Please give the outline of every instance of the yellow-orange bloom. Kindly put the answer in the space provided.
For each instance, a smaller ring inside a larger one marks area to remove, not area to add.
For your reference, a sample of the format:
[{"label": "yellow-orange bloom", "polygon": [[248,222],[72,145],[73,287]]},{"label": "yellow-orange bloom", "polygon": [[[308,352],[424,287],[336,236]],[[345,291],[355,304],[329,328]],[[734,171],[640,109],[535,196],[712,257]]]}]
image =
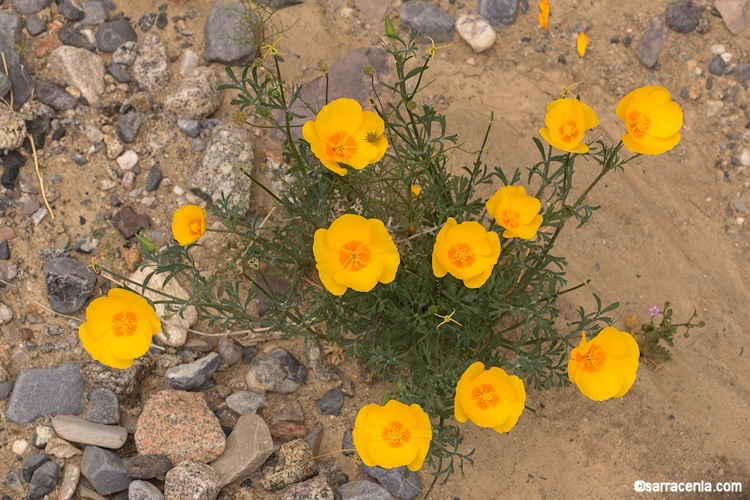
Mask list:
[{"label": "yellow-orange bloom", "polygon": [[160,331],[161,324],[153,308],[143,297],[126,289],[115,288],[109,290],[108,295],[93,300],[86,308],[86,320],[79,328],[79,337],[84,348],[93,359],[113,368],[126,369],[133,364],[134,359],[144,355],[151,345],[152,337]]},{"label": "yellow-orange bloom", "polygon": [[539,130],[540,135],[552,146],[567,152],[583,154],[589,151],[589,147],[583,141],[585,130],[594,128],[598,123],[598,117],[591,107],[576,99],[568,98],[560,98],[548,104],[545,120],[546,127]]},{"label": "yellow-orange bloom", "polygon": [[172,233],[174,238],[180,246],[185,246],[198,240],[206,232],[206,211],[202,208],[196,205],[192,205],[188,204],[183,206],[174,212],[172,223]]},{"label": "yellow-orange bloom", "polygon": [[359,456],[366,465],[383,467],[389,469],[406,465],[412,471],[418,471],[422,466],[428,452],[432,434],[431,424],[428,416],[418,404],[408,406],[396,400],[390,400],[382,407],[376,404],[370,404],[361,408],[357,415],[352,435],[355,448]]},{"label": "yellow-orange bloom", "polygon": [[465,422],[469,419],[480,427],[492,428],[499,433],[509,432],[516,424],[524,409],[526,394],[523,383],[518,376],[507,374],[502,368],[494,367],[485,370],[482,362],[475,362],[467,368],[457,384],[454,405],[455,418],[460,422]]},{"label": "yellow-orange bloom", "polygon": [[534,238],[543,220],[539,212],[542,203],[536,198],[527,195],[524,186],[503,186],[486,202],[486,208],[489,214],[493,216],[499,225],[505,229],[502,237],[509,238],[517,237],[529,240]]},{"label": "yellow-orange bloom", "polygon": [[571,353],[568,365],[568,375],[571,381],[576,384],[583,394],[594,401],[601,401],[616,397],[623,397],[632,386],[635,380],[639,362],[640,351],[638,344],[631,334],[619,331],[613,327],[607,327],[602,330],[591,341],[587,342],[586,333],[582,332],[582,339],[578,347],[574,348]]},{"label": "yellow-orange bloom", "polygon": [[622,140],[626,148],[633,152],[654,155],[660,154],[670,150],[678,144],[681,137],[679,132],[683,123],[683,113],[679,105],[672,100],[668,90],[660,86],[644,86],[629,93],[617,104],[616,115],[626,123],[627,133],[623,135]]},{"label": "yellow-orange bloom", "polygon": [[589,44],[590,40],[588,36],[587,36],[585,32],[581,31],[577,37],[576,46],[578,55],[582,58],[585,56],[587,48]]},{"label": "yellow-orange bloom", "polygon": [[371,291],[378,282],[389,283],[394,280],[400,261],[398,250],[382,221],[374,218],[368,220],[361,216],[352,214],[344,214],[335,220],[328,229],[318,229],[314,234],[313,251],[320,278],[326,289],[334,295],[340,296],[349,288],[362,292]]},{"label": "yellow-orange bloom", "polygon": [[499,237],[496,233],[486,231],[482,225],[475,221],[468,221],[457,224],[454,218],[450,217],[438,233],[434,247],[432,257],[433,271],[436,277],[441,278],[448,273],[464,282],[465,286],[469,288],[479,288],[488,280],[494,267],[498,261],[501,250]]},{"label": "yellow-orange bloom", "polygon": [[421,194],[422,189],[419,185],[413,184],[410,187],[410,191],[413,196],[418,198]]},{"label": "yellow-orange bloom", "polygon": [[539,5],[540,12],[538,16],[538,20],[541,28],[547,30],[548,28],[548,23],[550,11],[549,0],[541,0],[538,5]]},{"label": "yellow-orange bloom", "polygon": [[362,169],[366,166],[378,162],[384,155],[388,145],[387,140],[383,135],[384,129],[384,122],[377,113],[363,110],[358,102],[352,99],[342,98],[330,102],[321,109],[314,120],[307,121],[302,128],[302,135],[309,144],[312,152],[326,168],[342,176],[347,173],[340,163],[348,165],[356,169]]}]

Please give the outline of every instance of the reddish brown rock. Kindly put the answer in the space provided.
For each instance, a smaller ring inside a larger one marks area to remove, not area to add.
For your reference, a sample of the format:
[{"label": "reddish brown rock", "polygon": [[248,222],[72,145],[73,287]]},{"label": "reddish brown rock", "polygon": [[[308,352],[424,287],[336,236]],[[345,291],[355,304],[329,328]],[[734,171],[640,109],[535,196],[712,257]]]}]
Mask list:
[{"label": "reddish brown rock", "polygon": [[273,437],[274,441],[286,443],[306,436],[307,433],[306,426],[291,422],[283,422],[272,425],[270,429],[271,435]]}]

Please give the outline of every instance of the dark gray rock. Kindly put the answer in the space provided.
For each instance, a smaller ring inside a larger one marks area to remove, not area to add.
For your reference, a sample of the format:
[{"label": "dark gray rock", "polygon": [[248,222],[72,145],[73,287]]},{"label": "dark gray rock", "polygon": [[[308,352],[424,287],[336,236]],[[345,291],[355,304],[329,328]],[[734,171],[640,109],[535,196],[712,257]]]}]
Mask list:
[{"label": "dark gray rock", "polygon": [[242,33],[242,25],[240,21],[245,14],[246,10],[244,3],[230,3],[216,2],[207,16],[204,28],[205,46],[204,59],[208,62],[219,62],[232,65],[243,65],[249,63],[255,53],[251,45],[237,39],[236,33]]},{"label": "dark gray rock", "polygon": [[393,500],[394,498],[386,489],[374,482],[362,480],[358,480],[353,482],[347,483],[340,486],[337,491],[337,500],[340,496],[340,500]]},{"label": "dark gray rock", "polygon": [[227,364],[232,365],[239,363],[242,358],[242,346],[235,343],[225,338],[220,338],[218,346],[218,351],[222,358]]},{"label": "dark gray rock", "polygon": [[338,416],[340,413],[344,403],[344,396],[340,386],[327,391],[321,398],[317,399],[314,403],[316,407],[321,414]]},{"label": "dark gray rock", "polygon": [[322,423],[318,422],[308,433],[304,438],[303,438],[308,445],[312,451],[314,455],[318,455],[320,450],[320,446],[322,442],[324,428]]},{"label": "dark gray rock", "polygon": [[77,100],[65,90],[62,86],[50,81],[39,79],[37,82],[36,90],[38,98],[45,104],[57,111],[63,111],[74,108],[77,104]]},{"label": "dark gray rock", "polygon": [[152,27],[157,18],[157,14],[153,12],[143,14],[138,20],[137,23],[140,29],[144,32],[148,32]]},{"label": "dark gray rock", "polygon": [[91,483],[99,494],[104,495],[108,495],[122,491],[127,489],[132,480],[127,474],[127,470],[123,463],[122,458],[110,451],[94,446],[87,446],[84,451],[81,463],[81,472]]},{"label": "dark gray rock", "polygon": [[62,257],[47,261],[41,268],[45,276],[46,292],[50,307],[56,312],[66,314],[74,313],[82,308],[93,290],[96,283],[96,274],[90,269],[76,260],[69,257]]},{"label": "dark gray rock", "polygon": [[295,5],[302,4],[305,0],[258,0],[258,3],[269,7],[275,10],[278,10],[287,7]]},{"label": "dark gray rock", "polygon": [[3,240],[0,244],[0,260],[6,260],[10,259],[11,255],[9,245],[7,240]]},{"label": "dark gray rock", "polygon": [[71,159],[77,164],[80,165],[85,165],[88,161],[85,155],[76,153],[76,154],[71,155]]},{"label": "dark gray rock", "polygon": [[186,461],[181,463],[167,473],[165,483],[165,495],[167,498],[182,499],[194,498],[201,499],[212,499],[217,497],[222,485],[222,480],[218,473],[213,468],[206,464]]},{"label": "dark gray rock", "polygon": [[50,369],[27,369],[20,372],[15,382],[13,390],[7,405],[6,416],[10,421],[24,425],[43,415],[80,414],[83,409],[83,393],[85,384],[81,376],[79,363],[69,363]]},{"label": "dark gray rock", "polygon": [[240,415],[255,413],[266,400],[266,396],[265,395],[249,391],[239,391],[232,394],[225,399],[228,407]]},{"label": "dark gray rock", "polygon": [[30,487],[26,497],[27,500],[40,500],[53,491],[54,491],[59,477],[59,466],[54,462],[48,461],[43,464],[34,472],[30,482]]},{"label": "dark gray rock", "polygon": [[166,12],[160,12],[157,17],[157,21],[156,22],[157,28],[161,29],[163,30],[168,24],[168,17]]},{"label": "dark gray rock", "polygon": [[179,130],[190,137],[197,137],[200,133],[201,129],[200,124],[198,120],[194,120],[182,118],[177,118],[177,125]]},{"label": "dark gray rock", "polygon": [[118,125],[117,130],[118,137],[125,143],[132,143],[135,139],[139,131],[147,122],[146,116],[140,112],[130,110],[123,118]]},{"label": "dark gray rock", "polygon": [[361,466],[363,472],[377,480],[390,493],[400,499],[407,500],[411,500],[417,497],[424,487],[420,477],[403,466],[391,469],[385,469],[377,466],[373,467],[368,466],[363,463]]},{"label": "dark gray rock", "polygon": [[96,388],[91,394],[88,407],[84,418],[88,421],[103,424],[119,424],[119,401],[117,395],[109,389],[105,388]]},{"label": "dark gray rock", "polygon": [[51,0],[12,0],[11,5],[15,11],[25,15],[33,14],[41,10],[50,5]]},{"label": "dark gray rock", "polygon": [[249,390],[261,393],[269,391],[287,394],[296,391],[307,379],[307,368],[298,361],[293,355],[283,348],[275,348],[256,360],[249,366],[245,379]]},{"label": "dark gray rock", "polygon": [[35,471],[43,464],[50,461],[50,458],[46,455],[42,453],[29,453],[24,459],[21,466],[22,477],[27,483],[30,482]]},{"label": "dark gray rock", "polygon": [[[17,14],[10,10],[0,10],[0,52],[4,52],[8,69],[8,73],[14,96],[14,109],[17,110],[26,102],[33,92],[34,86],[34,82],[29,71],[21,63],[21,58],[15,47],[21,44],[21,21]],[[45,0],[48,5],[50,0]]]},{"label": "dark gray rock", "polygon": [[713,58],[709,64],[708,69],[710,74],[717,76],[723,75],[726,68],[726,64],[722,57],[717,54]]},{"label": "dark gray rock", "polygon": [[342,448],[344,456],[353,456],[356,452],[354,447],[353,436],[352,430],[346,430],[342,438]]},{"label": "dark gray rock", "polygon": [[750,79],[750,63],[739,64],[734,70],[733,73],[735,78],[741,83],[743,83]]},{"label": "dark gray rock", "polygon": [[206,356],[193,362],[179,365],[168,369],[165,375],[166,379],[174,388],[187,391],[198,388],[207,381],[216,370],[221,362],[221,358],[215,351]]},{"label": "dark gray rock", "polygon": [[162,173],[158,165],[153,165],[149,171],[149,174],[146,182],[145,191],[149,192],[157,190],[160,184],[163,177]]},{"label": "dark gray rock", "polygon": [[[47,26],[46,22],[37,15],[33,14],[26,16],[25,21],[26,26],[27,30],[31,36],[36,36],[40,34],[46,30]],[[2,95],[1,91],[0,95]]]},{"label": "dark gray rock", "polygon": [[80,24],[86,26],[95,26],[107,20],[107,12],[102,2],[95,0],[92,0],[81,3],[84,13],[84,17]]},{"label": "dark gray rock", "polygon": [[163,500],[164,496],[156,486],[146,481],[137,480],[130,483],[128,490],[128,500]]},{"label": "dark gray rock", "polygon": [[692,0],[677,0],[667,5],[666,10],[666,23],[668,27],[677,32],[684,33],[689,33],[695,30],[702,16],[704,8],[692,2]]},{"label": "dark gray rock", "polygon": [[103,23],[99,27],[96,34],[96,43],[99,50],[106,52],[113,52],[125,42],[137,42],[137,35],[135,31],[128,21],[124,19],[119,19],[112,21]]},{"label": "dark gray rock", "polygon": [[11,87],[11,83],[7,76],[6,76],[4,72],[0,72],[0,97],[5,97],[9,92]]},{"label": "dark gray rock", "polygon": [[108,73],[114,77],[118,82],[122,83],[126,83],[132,80],[126,67],[122,65],[115,63],[111,63],[108,68]]},{"label": "dark gray rock", "polygon": [[124,207],[117,212],[112,219],[112,223],[121,233],[126,238],[130,238],[142,229],[149,227],[150,223],[150,220],[148,216],[144,214],[139,214],[129,207]]},{"label": "dark gray rock", "polygon": [[123,460],[126,467],[129,477],[136,479],[149,479],[163,476],[174,466],[168,456],[161,454],[151,454],[149,455],[137,455]]},{"label": "dark gray rock", "polygon": [[421,40],[429,36],[437,43],[443,43],[453,41],[453,29],[455,22],[451,15],[437,7],[424,0],[411,0],[402,5],[400,13],[400,17],[402,24],[410,28],[417,29],[420,34]]},{"label": "dark gray rock", "polygon": [[13,491],[17,491],[22,492],[24,488],[22,483],[20,470],[15,469],[6,475],[0,484],[5,488],[7,488]]},{"label": "dark gray rock", "polygon": [[80,48],[84,48],[89,45],[89,41],[87,37],[76,30],[73,25],[63,25],[57,33],[58,39],[65,45]]},{"label": "dark gray rock", "polygon": [[659,57],[665,43],[669,36],[669,31],[661,16],[657,15],[652,18],[649,26],[643,35],[638,48],[637,56],[639,61],[648,68],[653,68],[657,65]]},{"label": "dark gray rock", "polygon": [[65,18],[71,21],[81,21],[84,17],[84,11],[75,6],[70,0],[57,0],[58,6],[58,12]]},{"label": "dark gray rock", "polygon": [[518,0],[479,0],[478,13],[487,19],[494,28],[504,28],[509,26],[515,22],[518,4]]},{"label": "dark gray rock", "polygon": [[7,381],[0,383],[0,400],[6,400],[12,391],[13,387],[13,382],[11,381]]}]

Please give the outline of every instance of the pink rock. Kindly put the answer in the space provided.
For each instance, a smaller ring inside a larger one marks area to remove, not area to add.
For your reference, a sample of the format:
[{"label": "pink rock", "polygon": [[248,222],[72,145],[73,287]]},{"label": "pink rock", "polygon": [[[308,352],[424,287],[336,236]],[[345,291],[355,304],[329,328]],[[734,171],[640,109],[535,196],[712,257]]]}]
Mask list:
[{"label": "pink rock", "polygon": [[139,454],[166,454],[174,465],[186,461],[208,463],[218,457],[225,449],[226,439],[218,419],[209,408],[203,394],[176,390],[165,390],[158,393],[147,402],[138,420],[134,438]]},{"label": "pink rock", "polygon": [[0,229],[0,239],[5,240],[9,240],[13,239],[16,235],[14,229],[8,226],[1,226]]},{"label": "pink rock", "polygon": [[734,34],[739,34],[747,27],[748,4],[748,0],[715,0],[714,6],[719,11],[726,26]]}]

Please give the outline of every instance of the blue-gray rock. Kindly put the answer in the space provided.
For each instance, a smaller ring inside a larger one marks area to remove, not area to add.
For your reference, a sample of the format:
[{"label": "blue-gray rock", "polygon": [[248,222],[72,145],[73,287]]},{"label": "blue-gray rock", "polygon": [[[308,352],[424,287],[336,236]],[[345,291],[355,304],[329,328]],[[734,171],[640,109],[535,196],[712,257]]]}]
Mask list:
[{"label": "blue-gray rock", "polygon": [[11,255],[10,248],[7,240],[3,240],[0,244],[0,260],[6,260],[10,259]]},{"label": "blue-gray rock", "polygon": [[296,359],[293,355],[283,348],[275,348],[253,362],[248,368],[245,378],[248,389],[255,392],[263,393],[270,391],[286,394],[294,392],[307,380],[307,368]]},{"label": "blue-gray rock", "polygon": [[170,368],[166,372],[165,377],[172,386],[177,389],[188,391],[199,387],[207,381],[216,370],[221,362],[221,358],[215,351],[206,356],[193,362],[180,365]]},{"label": "blue-gray rock", "polygon": [[126,83],[131,81],[130,75],[126,67],[122,65],[115,63],[111,63],[108,68],[108,73],[114,77],[118,82],[122,83]]},{"label": "blue-gray rock", "polygon": [[207,16],[204,28],[205,46],[204,59],[208,62],[219,62],[232,65],[243,65],[249,63],[255,53],[251,45],[237,39],[236,33],[241,33],[243,28],[240,21],[245,14],[246,10],[244,3],[230,3],[216,2]]},{"label": "blue-gray rock", "polygon": [[146,182],[145,191],[150,192],[154,191],[158,188],[163,177],[162,173],[158,165],[154,165],[150,168],[148,177]]},{"label": "blue-gray rock", "polygon": [[374,482],[362,480],[358,480],[353,482],[347,483],[340,486],[337,491],[337,500],[340,496],[340,500],[393,500],[394,498],[386,489]]},{"label": "blue-gray rock", "polygon": [[242,358],[243,346],[235,343],[225,338],[220,338],[218,346],[218,352],[227,364],[232,365],[239,363]]},{"label": "blue-gray rock", "polygon": [[39,79],[37,82],[36,90],[37,96],[42,102],[57,111],[63,111],[74,108],[78,101],[61,86],[51,81]]},{"label": "blue-gray rock", "polygon": [[667,5],[665,13],[667,26],[674,31],[682,33],[689,33],[695,30],[702,16],[704,8],[692,2],[692,0],[677,0]]},{"label": "blue-gray rock", "polygon": [[11,392],[13,388],[13,382],[11,381],[5,381],[1,383],[0,384],[0,400],[4,400],[7,399]]},{"label": "blue-gray rock", "polygon": [[47,461],[37,468],[33,474],[30,481],[30,487],[26,497],[27,500],[40,500],[53,491],[56,487],[59,475],[59,467],[55,462]]},{"label": "blue-gray rock", "polygon": [[186,499],[190,498],[201,499],[214,499],[218,494],[222,485],[222,480],[218,473],[211,466],[201,463],[185,461],[169,471],[166,475],[164,488],[166,497],[173,499]]},{"label": "blue-gray rock", "polygon": [[99,50],[106,52],[113,52],[124,43],[129,41],[133,42],[137,42],[137,35],[135,31],[128,21],[124,19],[119,19],[112,21],[103,23],[99,27],[96,34],[96,43]]},{"label": "blue-gray rock", "polygon": [[139,27],[143,32],[147,32],[151,29],[153,25],[156,20],[157,14],[153,12],[148,13],[144,14],[138,19],[137,23]]},{"label": "blue-gray rock", "polygon": [[24,458],[21,467],[22,477],[28,484],[30,481],[35,471],[43,464],[50,461],[50,458],[46,455],[42,453],[31,453]]},{"label": "blue-gray rock", "polygon": [[665,43],[669,36],[669,31],[661,16],[657,15],[652,18],[649,26],[642,36],[638,49],[637,56],[639,61],[645,66],[649,68],[653,68],[657,65],[659,57]]},{"label": "blue-gray rock", "polygon": [[128,500],[163,500],[164,496],[156,486],[146,481],[141,480],[137,480],[130,483],[128,490]]},{"label": "blue-gray rock", "polygon": [[147,120],[145,115],[143,113],[136,111],[129,111],[122,119],[118,125],[117,130],[118,137],[125,143],[132,143],[135,139],[142,126],[145,126]]},{"label": "blue-gray rock", "polygon": [[80,48],[84,48],[89,44],[89,40],[75,29],[73,25],[65,25],[60,28],[57,34],[60,41],[65,45]]},{"label": "blue-gray rock", "polygon": [[714,75],[719,76],[723,75],[726,67],[726,63],[720,55],[715,55],[709,64],[708,69],[710,74]]},{"label": "blue-gray rock", "polygon": [[88,161],[85,155],[77,153],[72,155],[71,154],[71,158],[76,164],[81,165],[85,165]]},{"label": "blue-gray rock", "polygon": [[314,405],[321,414],[338,416],[340,413],[344,403],[344,396],[341,387],[338,386],[328,391],[320,398],[314,401]]},{"label": "blue-gray rock", "polygon": [[518,4],[518,0],[479,0],[478,13],[487,19],[494,28],[504,28],[509,26],[515,22]]},{"label": "blue-gray rock", "polygon": [[95,0],[90,0],[81,4],[84,12],[84,17],[81,23],[84,26],[95,26],[107,20],[107,12],[102,2]]},{"label": "blue-gray rock", "polygon": [[0,97],[4,97],[8,94],[11,87],[11,83],[7,76],[6,76],[4,72],[0,72]]},{"label": "blue-gray rock", "polygon": [[743,83],[750,79],[750,63],[746,63],[738,65],[734,70],[733,74],[736,79],[741,83]]},{"label": "blue-gray rock", "polygon": [[342,453],[346,456],[353,456],[356,452],[354,447],[353,436],[352,429],[345,431],[342,438],[342,448],[343,452]]},{"label": "blue-gray rock", "polygon": [[20,56],[15,47],[21,44],[21,23],[20,19],[16,13],[10,10],[0,10],[0,52],[4,52],[8,69],[8,73],[12,88],[14,97],[14,104],[13,108],[17,110],[26,102],[33,92],[34,86],[34,82],[29,71],[22,65]]},{"label": "blue-gray rock", "polygon": [[[36,36],[40,34],[46,30],[47,26],[46,22],[37,15],[34,14],[26,16],[25,21],[27,30],[31,36]],[[2,94],[0,91],[0,95]]]},{"label": "blue-gray rock", "polygon": [[108,495],[122,491],[127,489],[132,480],[127,474],[127,470],[121,458],[113,452],[94,446],[87,446],[84,451],[81,463],[81,472],[92,484],[98,493],[102,495]]},{"label": "blue-gray rock", "polygon": [[69,257],[62,257],[47,261],[41,268],[45,276],[46,293],[51,308],[56,312],[64,314],[74,313],[82,308],[93,290],[96,283],[96,274],[81,263]]},{"label": "blue-gray rock", "polygon": [[377,480],[388,492],[400,499],[407,500],[411,500],[417,497],[423,488],[423,484],[419,476],[403,466],[391,469],[385,469],[377,466],[373,467],[368,466],[363,463],[361,466],[363,472]]},{"label": "blue-gray rock", "polygon": [[162,476],[168,472],[174,466],[168,456],[161,454],[148,454],[146,455],[138,455],[124,459],[124,463],[126,467],[129,477],[136,479],[149,479]]},{"label": "blue-gray rock", "polygon": [[168,18],[167,13],[164,11],[158,14],[156,24],[158,28],[163,30],[168,24]]},{"label": "blue-gray rock", "polygon": [[122,233],[125,238],[130,238],[142,229],[149,227],[150,223],[150,220],[148,216],[144,214],[139,214],[129,207],[124,207],[117,212],[112,219],[112,224]]},{"label": "blue-gray rock", "polygon": [[81,21],[84,17],[84,11],[75,6],[70,0],[57,0],[58,6],[58,12],[65,18],[71,21]]},{"label": "blue-gray rock", "polygon": [[429,36],[437,43],[449,42],[453,40],[453,29],[455,22],[451,15],[437,7],[424,0],[411,0],[402,5],[400,13],[400,17],[402,24],[410,28],[418,29],[421,41],[425,37]]},{"label": "blue-gray rock", "polygon": [[265,395],[249,391],[239,391],[232,394],[225,399],[228,407],[240,415],[255,413],[266,400],[266,396]]},{"label": "blue-gray rock", "polygon": [[179,130],[190,137],[194,138],[198,136],[201,130],[200,123],[198,120],[194,120],[182,118],[177,118],[177,125]]},{"label": "blue-gray rock", "polygon": [[88,421],[103,424],[119,424],[119,401],[117,395],[109,389],[105,388],[96,388],[91,394],[88,407],[84,418]]},{"label": "blue-gray rock", "polygon": [[38,12],[51,4],[51,0],[12,0],[11,5],[14,10],[22,14],[27,15],[32,14]]},{"label": "blue-gray rock", "polygon": [[13,422],[24,425],[43,415],[78,414],[83,411],[83,392],[86,385],[81,377],[79,363],[67,363],[51,369],[27,369],[20,372],[15,382],[6,410],[6,417]]},{"label": "blue-gray rock", "polygon": [[14,469],[5,476],[0,484],[5,488],[9,489],[13,491],[23,491],[23,486],[21,478],[21,474],[18,469]]},{"label": "blue-gray rock", "polygon": [[258,0],[257,4],[258,3],[266,6],[272,9],[277,10],[287,7],[295,5],[302,4],[305,0]]}]

